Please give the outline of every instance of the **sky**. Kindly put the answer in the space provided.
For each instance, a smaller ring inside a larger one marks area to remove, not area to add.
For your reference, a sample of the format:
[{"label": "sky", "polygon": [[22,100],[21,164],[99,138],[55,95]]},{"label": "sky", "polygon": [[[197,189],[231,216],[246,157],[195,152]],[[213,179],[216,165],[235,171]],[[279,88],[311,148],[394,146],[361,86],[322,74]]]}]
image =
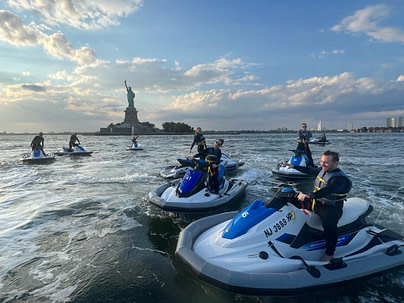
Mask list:
[{"label": "sky", "polygon": [[404,117],[404,0],[375,1],[371,0],[306,1],[276,0],[207,0],[203,1],[175,0],[5,0],[0,2],[0,132],[28,132],[97,131],[101,128],[124,120],[124,110],[128,105],[124,79],[136,94],[135,104],[140,122],[149,122],[161,129],[164,122],[183,122],[195,128],[201,126],[203,130],[271,130],[284,127],[298,130],[302,122],[307,122],[310,128],[316,128],[320,119],[325,129],[343,129],[352,121],[354,128],[386,125],[386,117]]}]

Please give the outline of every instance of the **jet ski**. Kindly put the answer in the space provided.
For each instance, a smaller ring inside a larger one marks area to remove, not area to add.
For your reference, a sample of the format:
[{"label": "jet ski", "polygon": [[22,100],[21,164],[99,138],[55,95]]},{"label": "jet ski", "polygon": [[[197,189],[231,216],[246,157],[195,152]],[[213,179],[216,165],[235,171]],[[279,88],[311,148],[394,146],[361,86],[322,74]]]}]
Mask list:
[{"label": "jet ski", "polygon": [[139,151],[144,149],[137,144],[139,143],[132,143],[132,145],[131,146],[127,146],[126,149],[126,150]]},{"label": "jet ski", "polygon": [[309,141],[309,144],[313,144],[326,145],[330,144],[329,140],[324,136],[321,136],[316,139],[312,140]]},{"label": "jet ski", "polygon": [[366,222],[366,217],[373,209],[369,202],[360,198],[348,198],[344,205],[343,214],[338,223],[338,241],[334,257],[329,261],[320,261],[325,252],[325,243],[321,218],[311,211],[299,209],[289,202],[298,194],[289,188],[282,189],[268,202],[257,200],[240,212],[227,212],[203,218],[193,222],[180,232],[175,254],[190,267],[199,278],[220,288],[238,293],[255,294],[282,294],[289,295],[327,287],[359,278],[378,274],[404,265],[404,237],[392,231]]},{"label": "jet ski", "polygon": [[232,201],[244,193],[247,186],[247,182],[239,179],[232,179],[228,180],[224,176],[225,169],[223,165],[219,165],[219,193],[217,194],[210,191],[208,183],[209,175],[206,168],[208,166],[207,162],[200,160],[193,160],[195,164],[195,168],[187,171],[182,179],[179,179],[169,182],[158,187],[148,194],[148,199],[150,203],[165,211],[181,214],[181,213],[194,214],[202,213],[219,209],[223,207],[228,203]]},{"label": "jet ski", "polygon": [[61,151],[55,152],[56,155],[60,156],[64,155],[81,156],[87,156],[92,154],[93,152],[86,151],[81,145],[75,145],[71,151],[68,147],[63,147]]},{"label": "jet ski", "polygon": [[45,156],[42,150],[36,149],[31,152],[32,153],[25,154],[22,156],[21,161],[24,163],[46,163],[53,162],[55,159],[56,161],[54,154],[50,153],[49,153]]},{"label": "jet ski", "polygon": [[[316,177],[299,171],[294,168],[291,168],[286,166],[282,166],[283,163],[279,163],[276,168],[271,171],[278,177],[290,181],[304,179],[309,179]],[[307,156],[303,151],[295,150],[291,150],[294,154],[287,163],[292,164],[296,166],[310,167],[310,162]]]},{"label": "jet ski", "polygon": [[[175,179],[183,177],[187,171],[195,167],[195,164],[190,160],[186,158],[177,159],[178,164],[165,167],[160,173],[160,176],[167,179]],[[244,162],[240,161],[234,161],[228,156],[224,153],[222,153],[221,158],[220,164],[224,166],[226,170],[226,173],[231,172],[244,165]]]}]

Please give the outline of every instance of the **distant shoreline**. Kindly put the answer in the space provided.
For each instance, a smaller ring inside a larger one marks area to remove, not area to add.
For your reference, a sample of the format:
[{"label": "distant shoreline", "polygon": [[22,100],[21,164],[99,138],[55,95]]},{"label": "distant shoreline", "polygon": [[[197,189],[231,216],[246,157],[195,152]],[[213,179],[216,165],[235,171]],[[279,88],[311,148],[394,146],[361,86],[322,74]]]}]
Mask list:
[{"label": "distant shoreline", "polygon": [[[328,133],[404,133],[404,127],[391,128],[379,127],[374,127],[372,128],[366,128],[356,129],[351,131],[345,130],[323,130],[325,131],[310,130],[313,134]],[[230,135],[253,134],[293,134],[297,132],[297,130],[289,130],[285,131],[275,130],[262,131],[256,130],[242,130],[238,131],[204,131],[203,133],[206,135]],[[111,133],[89,132],[75,132],[80,135],[103,136],[131,136],[131,133]],[[163,132],[156,133],[155,131],[150,133],[139,134],[143,136],[145,135],[149,136],[162,135],[193,135],[194,132],[181,133]],[[37,132],[29,132],[17,133],[1,132],[0,134],[5,136],[10,135],[31,135],[29,136],[37,135]],[[44,132],[44,135],[70,135],[74,132],[50,132],[48,133]]]}]

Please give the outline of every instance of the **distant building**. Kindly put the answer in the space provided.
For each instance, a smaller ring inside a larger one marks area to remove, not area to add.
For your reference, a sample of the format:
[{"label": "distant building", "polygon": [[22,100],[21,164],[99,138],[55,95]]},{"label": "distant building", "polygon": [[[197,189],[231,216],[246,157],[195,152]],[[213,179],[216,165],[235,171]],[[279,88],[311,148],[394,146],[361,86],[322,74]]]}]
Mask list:
[{"label": "distant building", "polygon": [[348,122],[348,131],[352,131],[353,129],[353,123],[352,122]]},{"label": "distant building", "polygon": [[389,117],[391,118],[387,118],[386,121],[386,127],[394,127],[392,128],[397,127],[397,122],[396,118]]},{"label": "distant building", "polygon": [[403,127],[403,117],[402,116],[398,118],[398,127]]},{"label": "distant building", "polygon": [[318,123],[317,129],[318,131],[322,131],[323,130],[322,126],[322,122],[321,119]]}]

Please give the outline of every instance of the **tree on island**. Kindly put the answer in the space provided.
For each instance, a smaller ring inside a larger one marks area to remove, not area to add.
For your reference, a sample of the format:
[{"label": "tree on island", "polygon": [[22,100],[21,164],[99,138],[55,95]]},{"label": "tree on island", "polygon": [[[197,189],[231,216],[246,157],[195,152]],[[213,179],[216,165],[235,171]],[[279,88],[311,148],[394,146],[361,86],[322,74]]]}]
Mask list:
[{"label": "tree on island", "polygon": [[190,126],[184,123],[180,122],[166,122],[162,124],[163,130],[165,132],[184,133],[191,133],[193,132],[193,128]]}]

